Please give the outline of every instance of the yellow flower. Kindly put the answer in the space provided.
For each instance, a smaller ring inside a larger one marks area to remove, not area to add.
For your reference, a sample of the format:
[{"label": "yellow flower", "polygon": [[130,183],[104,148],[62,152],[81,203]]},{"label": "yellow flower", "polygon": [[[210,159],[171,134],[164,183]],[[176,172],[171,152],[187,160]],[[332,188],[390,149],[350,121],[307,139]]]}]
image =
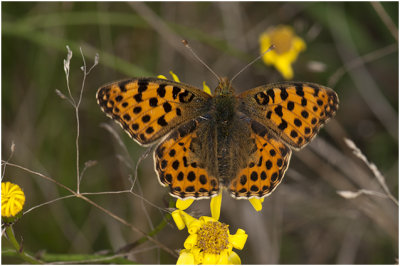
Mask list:
[{"label": "yellow flower", "polygon": [[248,236],[243,229],[238,229],[236,233],[232,235],[230,233],[227,225],[218,221],[212,217],[203,216],[198,219],[196,219],[188,214],[181,210],[176,210],[171,214],[180,231],[186,227],[188,228],[189,235],[184,244],[185,249],[181,250],[177,263],[178,265],[187,264],[241,264],[240,257],[232,250],[233,248],[241,250],[244,246]]},{"label": "yellow flower", "polygon": [[20,213],[20,212],[23,208],[25,201],[25,197],[24,193],[18,185],[8,182],[2,182],[1,185],[1,216],[4,217],[13,217]]},{"label": "yellow flower", "polygon": [[293,30],[290,26],[280,25],[278,26],[269,28],[269,29],[260,35],[259,39],[260,45],[260,49],[261,53],[265,52],[272,44],[275,45],[275,49],[268,52],[262,57],[263,61],[268,65],[274,65],[277,70],[281,73],[284,78],[288,80],[293,78],[293,74],[292,63],[296,61],[298,54],[302,51],[306,49],[306,45],[304,41],[300,37],[296,36]]}]

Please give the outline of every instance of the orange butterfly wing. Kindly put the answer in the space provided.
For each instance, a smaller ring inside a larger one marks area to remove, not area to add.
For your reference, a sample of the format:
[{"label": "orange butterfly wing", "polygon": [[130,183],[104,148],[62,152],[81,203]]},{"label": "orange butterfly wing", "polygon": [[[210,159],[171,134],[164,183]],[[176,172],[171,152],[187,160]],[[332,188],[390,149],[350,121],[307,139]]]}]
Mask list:
[{"label": "orange butterfly wing", "polygon": [[278,138],[280,138],[293,148],[299,149],[308,144],[326,122],[335,115],[339,102],[337,94],[331,89],[314,83],[298,82],[283,82],[270,84],[254,88],[239,95],[241,103],[239,110],[255,120],[273,131]]},{"label": "orange butterfly wing", "polygon": [[181,83],[162,79],[148,78],[135,78],[112,83],[104,86],[98,90],[96,98],[101,108],[108,116],[117,121],[130,136],[141,145],[147,145],[154,142],[171,131],[172,129],[181,124],[197,117],[208,111],[208,103],[211,96],[203,91],[194,87]]},{"label": "orange butterfly wing", "polygon": [[236,177],[230,182],[229,189],[232,196],[236,198],[261,198],[270,194],[278,186],[282,179],[289,164],[291,153],[291,149],[286,145],[270,133],[267,128],[266,128],[257,122],[253,121],[251,123],[251,134],[248,143],[254,143],[255,147],[253,153],[250,155],[248,165],[244,168],[240,169]]},{"label": "orange butterfly wing", "polygon": [[156,169],[160,183],[164,186],[170,186],[170,195],[180,198],[206,198],[218,194],[219,190],[219,184],[218,179],[207,172],[206,167],[202,161],[197,157],[192,144],[198,136],[196,130],[202,118],[190,121],[182,125],[176,130],[171,133],[157,148],[154,154],[155,169]]}]

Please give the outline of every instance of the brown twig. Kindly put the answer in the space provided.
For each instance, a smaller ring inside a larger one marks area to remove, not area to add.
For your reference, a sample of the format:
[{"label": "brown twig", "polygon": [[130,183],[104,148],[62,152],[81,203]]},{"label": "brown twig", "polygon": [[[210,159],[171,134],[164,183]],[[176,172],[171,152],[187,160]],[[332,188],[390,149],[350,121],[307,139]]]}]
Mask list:
[{"label": "brown twig", "polygon": [[121,223],[129,227],[133,231],[138,233],[143,236],[147,238],[151,241],[156,244],[162,249],[173,256],[177,258],[177,254],[172,250],[159,241],[148,235],[143,231],[110,211],[99,205],[83,195],[84,194],[80,193],[79,194],[68,187],[60,183],[53,178],[47,176],[40,173],[19,165],[11,163],[7,163],[7,162],[2,160],[3,164],[21,169],[30,173],[41,177],[49,181],[54,183],[70,192],[72,195],[69,196],[74,196],[82,199],[100,210]]},{"label": "brown twig", "polygon": [[383,22],[389,30],[394,38],[398,41],[398,30],[396,26],[392,20],[383,7],[381,3],[377,1],[370,2],[374,9],[382,20]]},{"label": "brown twig", "polygon": [[[385,192],[388,198],[392,200],[398,207],[400,205],[399,204],[397,200],[391,193],[387,185],[384,177],[380,171],[378,169],[374,163],[369,162],[367,158],[355,144],[352,140],[345,138],[344,140],[348,147],[353,151],[354,155],[361,159],[369,168],[378,182]],[[366,194],[374,194],[372,193],[366,193],[364,189],[363,193]]]},{"label": "brown twig", "polygon": [[372,52],[357,58],[347,63],[346,65],[339,68],[331,75],[328,81],[327,85],[330,87],[334,87],[342,76],[347,72],[351,71],[351,70],[361,66],[366,63],[368,63],[376,60],[393,53],[397,51],[398,49],[398,45],[396,44],[392,44],[390,45],[385,47],[374,51]]}]

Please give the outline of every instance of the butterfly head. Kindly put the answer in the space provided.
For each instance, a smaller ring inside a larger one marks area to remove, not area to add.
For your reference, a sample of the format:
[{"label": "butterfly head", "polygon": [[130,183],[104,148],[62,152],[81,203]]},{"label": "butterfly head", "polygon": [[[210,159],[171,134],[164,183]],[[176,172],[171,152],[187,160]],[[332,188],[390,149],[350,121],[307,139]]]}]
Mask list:
[{"label": "butterfly head", "polygon": [[227,96],[232,95],[234,94],[234,90],[231,84],[231,82],[228,78],[224,77],[219,79],[221,80],[220,81],[218,85],[215,90],[215,95],[223,96]]}]

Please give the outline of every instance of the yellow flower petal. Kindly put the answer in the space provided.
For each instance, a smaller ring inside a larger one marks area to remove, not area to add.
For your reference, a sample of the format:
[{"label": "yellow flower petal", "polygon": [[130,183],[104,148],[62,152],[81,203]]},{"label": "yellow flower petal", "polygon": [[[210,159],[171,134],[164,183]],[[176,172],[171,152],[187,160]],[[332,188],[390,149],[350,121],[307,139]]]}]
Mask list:
[{"label": "yellow flower petal", "polygon": [[174,81],[179,82],[180,82],[180,81],[177,75],[171,71],[169,71],[170,75],[172,76]]},{"label": "yellow flower petal", "polygon": [[280,72],[285,79],[288,80],[293,78],[293,70],[291,65],[288,60],[284,58],[279,58],[281,59],[276,60],[275,64],[274,64],[276,69]]},{"label": "yellow flower petal", "polygon": [[217,254],[205,253],[204,254],[203,265],[210,265],[217,264],[219,257]]},{"label": "yellow flower petal", "polygon": [[211,222],[218,222],[218,220],[217,220],[212,217],[204,216],[202,216],[198,219],[204,223]]},{"label": "yellow flower petal", "polygon": [[[272,44],[271,45],[271,40],[267,33],[268,32],[265,32],[261,34],[259,38],[260,48],[260,52],[261,54],[265,52],[265,51],[269,49],[269,48]],[[263,58],[264,60],[264,57]]]},{"label": "yellow flower petal", "polygon": [[244,246],[247,240],[248,236],[243,229],[238,229],[236,233],[237,234],[231,235],[229,237],[229,242],[231,242],[234,248],[241,250]]},{"label": "yellow flower petal", "polygon": [[163,75],[158,75],[157,78],[164,79],[166,80],[167,78]]},{"label": "yellow flower petal", "polygon": [[203,90],[207,93],[211,95],[211,91],[209,87],[207,85],[205,81],[203,81]]},{"label": "yellow flower petal", "polygon": [[186,240],[185,239],[184,245],[185,249],[189,249],[189,250],[193,248],[197,243],[197,238],[198,240],[197,234],[190,234]]},{"label": "yellow flower petal", "polygon": [[191,252],[193,255],[195,260],[195,264],[202,264],[204,259],[204,254],[201,250],[201,249],[197,247],[193,247],[195,248],[192,248]]},{"label": "yellow flower petal", "polygon": [[180,212],[180,210],[176,210],[174,211],[173,211],[171,215],[178,229],[181,230],[185,228],[185,223]]},{"label": "yellow flower petal", "polygon": [[185,212],[180,210],[180,213],[183,220],[186,226],[189,228],[189,226],[190,226],[192,222],[197,221],[197,219],[196,219]]},{"label": "yellow flower petal", "polygon": [[262,203],[264,200],[264,198],[260,199],[256,198],[252,198],[248,200],[250,201],[250,202],[256,211],[261,211],[262,209]]},{"label": "yellow flower petal", "polygon": [[237,253],[236,254],[233,250],[229,255],[228,260],[228,264],[236,265],[240,265],[241,264],[241,260]]},{"label": "yellow flower petal", "polygon": [[299,37],[295,37],[293,43],[293,47],[298,51],[302,51],[306,50],[306,44],[303,39],[302,39]]},{"label": "yellow flower petal", "polygon": [[213,197],[210,202],[211,215],[215,220],[219,220],[221,207],[222,199],[222,192],[220,192],[217,196]]},{"label": "yellow flower petal", "polygon": [[188,208],[194,201],[194,199],[187,199],[183,200],[181,199],[177,199],[176,204],[176,208],[181,209],[179,210],[184,210]]},{"label": "yellow flower petal", "polygon": [[225,250],[221,252],[217,263],[215,264],[222,265],[227,265],[228,263],[228,255],[229,255],[227,250]]},{"label": "yellow flower petal", "polygon": [[202,221],[198,220],[195,220],[193,221],[189,224],[188,229],[189,234],[195,234],[204,223]]},{"label": "yellow flower petal", "polygon": [[189,251],[185,250],[181,250],[180,255],[178,259],[176,264],[179,265],[191,265],[195,264],[194,257]]}]

